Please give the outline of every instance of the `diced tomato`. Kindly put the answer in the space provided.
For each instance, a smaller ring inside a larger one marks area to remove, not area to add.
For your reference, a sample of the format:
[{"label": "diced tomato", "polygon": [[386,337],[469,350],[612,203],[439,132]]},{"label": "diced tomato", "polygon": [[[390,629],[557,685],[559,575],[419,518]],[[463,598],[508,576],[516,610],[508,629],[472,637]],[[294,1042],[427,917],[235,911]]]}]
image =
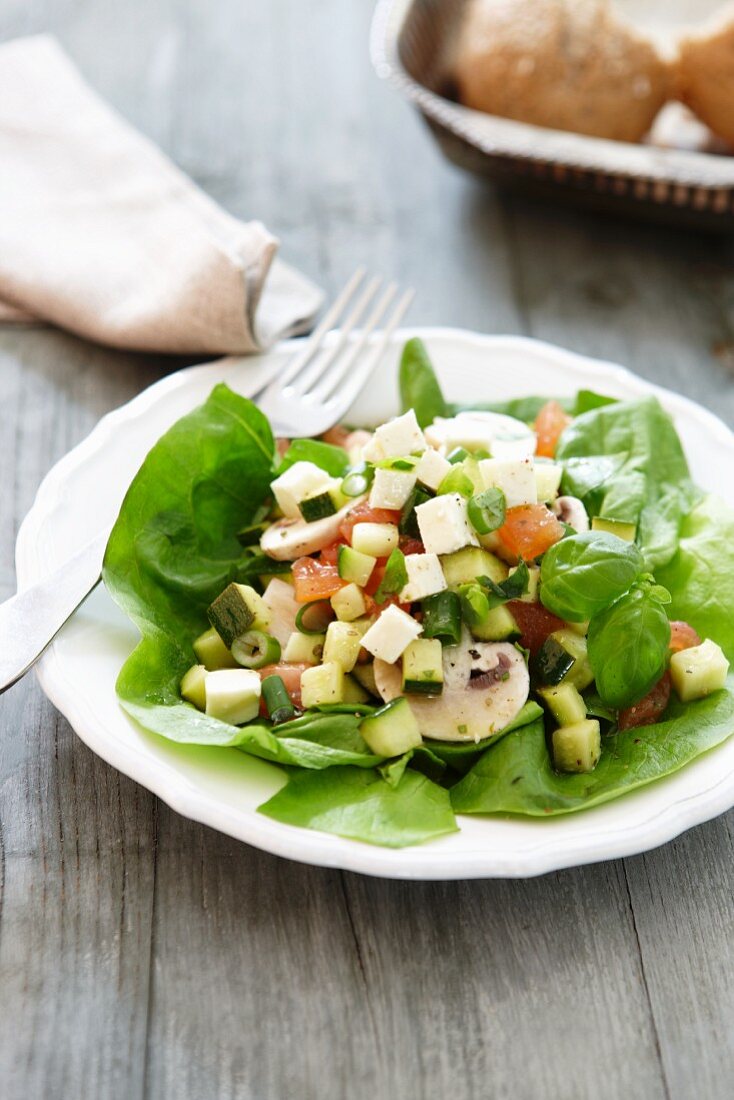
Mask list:
[{"label": "diced tomato", "polygon": [[340,546],[345,544],[339,540],[321,549],[319,556],[319,561],[323,564],[336,566],[338,561],[338,553]]},{"label": "diced tomato", "polygon": [[339,530],[341,536],[346,542],[351,542],[352,532],[354,526],[359,523],[399,524],[400,512],[395,510],[372,508],[367,499],[353,508],[342,521]]},{"label": "diced tomato", "polygon": [[385,575],[387,558],[378,559],[366,584],[363,589],[366,594],[372,597],[374,596]]},{"label": "diced tomato", "polygon": [[563,621],[549,612],[540,603],[512,600],[506,605],[516,621],[521,633],[520,644],[534,655],[536,654],[550,634],[566,625]]},{"label": "diced tomato", "polygon": [[675,653],[685,649],[697,646],[701,644],[701,638],[693,628],[687,623],[683,621],[671,621],[670,625],[671,629],[671,633],[670,650]]},{"label": "diced tomato", "polygon": [[553,513],[543,504],[516,506],[507,510],[504,524],[498,529],[497,533],[501,541],[508,550],[516,556],[529,561],[541,555],[562,538],[565,529]]},{"label": "diced tomato", "polygon": [[298,602],[305,603],[315,600],[328,598],[348,583],[339,577],[336,565],[330,564],[323,564],[313,558],[303,557],[293,563],[292,570],[294,581],[295,597]]},{"label": "diced tomato", "polygon": [[[278,675],[282,678],[287,692],[296,707],[301,707],[301,679],[302,673],[312,666],[304,663],[291,663],[283,662],[265,666],[258,671],[261,681],[266,677],[273,674]],[[267,709],[262,698],[261,701],[260,713],[267,717]]]},{"label": "diced tomato", "polygon": [[559,437],[572,418],[566,413],[557,401],[549,401],[541,409],[536,419],[534,426],[537,438],[536,453],[539,457],[554,458]]},{"label": "diced tomato", "polygon": [[671,682],[669,672],[666,671],[651,691],[635,704],[620,711],[618,717],[618,724],[620,731],[656,723],[666,708],[669,701],[671,690]]},{"label": "diced tomato", "polygon": [[341,425],[336,425],[321,435],[321,440],[334,446],[346,448],[348,439],[350,435],[350,431]]},{"label": "diced tomato", "polygon": [[399,546],[404,555],[415,554],[421,554],[425,553],[425,548],[423,542],[419,539],[409,536],[401,536]]}]

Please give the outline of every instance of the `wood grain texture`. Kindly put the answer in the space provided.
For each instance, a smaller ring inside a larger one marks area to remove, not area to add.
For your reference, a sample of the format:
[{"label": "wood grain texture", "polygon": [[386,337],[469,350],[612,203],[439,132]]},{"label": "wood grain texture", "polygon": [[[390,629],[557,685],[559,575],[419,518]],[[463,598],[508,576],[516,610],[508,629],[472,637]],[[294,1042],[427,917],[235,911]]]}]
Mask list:
[{"label": "wood grain texture", "polygon": [[[0,701],[0,1089],[3,1100],[43,1097],[286,1100],[511,1098],[515,1100],[728,1097],[734,1064],[734,995],[731,981],[734,892],[732,813],[647,856],[519,882],[419,884],[379,881],[280,861],[181,818],[89,753],[28,678]],[[523,332],[625,363],[643,375],[691,395],[734,423],[734,279],[731,242],[542,206],[471,180],[443,162],[420,121],[371,71],[366,47],[371,5],[367,0],[217,0],[129,0],[128,4],[9,0],[0,13],[0,37],[53,29],[96,87],[233,213],[263,219],[282,240],[284,255],[333,292],[359,262],[417,288],[412,320],[501,332]],[[13,591],[13,540],[43,473],[105,413],[177,364],[92,347],[58,332],[0,330],[2,492],[0,496],[0,597]]]}]

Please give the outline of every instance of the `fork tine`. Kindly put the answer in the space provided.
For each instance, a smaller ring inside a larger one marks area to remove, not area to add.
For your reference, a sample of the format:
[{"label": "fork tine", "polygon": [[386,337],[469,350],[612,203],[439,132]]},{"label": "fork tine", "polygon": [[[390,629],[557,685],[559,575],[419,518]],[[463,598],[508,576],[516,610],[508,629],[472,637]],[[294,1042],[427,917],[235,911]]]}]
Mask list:
[{"label": "fork tine", "polygon": [[294,359],[286,371],[277,379],[278,387],[282,389],[301,372],[306,365],[320,349],[325,335],[336,323],[342,312],[347,306],[364,278],[366,271],[365,266],[359,266],[347,282],[342,290],[311,334],[303,349]]},{"label": "fork tine", "polygon": [[349,408],[361,391],[370,376],[384,355],[390,340],[412,301],[415,293],[412,287],[404,293],[397,304],[377,343],[370,354],[364,356],[356,369],[349,378],[345,387],[341,389],[328,401],[326,406],[338,420]]},{"label": "fork tine", "polygon": [[303,396],[311,391],[318,382],[327,372],[334,361],[341,352],[348,337],[363,315],[383,281],[378,277],[373,277],[361,294],[344,322],[340,327],[334,345],[323,352],[319,358],[304,369],[298,376],[293,378],[289,388],[293,393]]},{"label": "fork tine", "polygon": [[325,402],[329,398],[348,375],[350,370],[358,357],[364,350],[370,335],[381,321],[398,290],[397,284],[393,282],[386,289],[381,296],[357,339],[353,343],[336,362],[330,371],[322,377],[320,384],[312,388],[310,395],[313,399]]}]

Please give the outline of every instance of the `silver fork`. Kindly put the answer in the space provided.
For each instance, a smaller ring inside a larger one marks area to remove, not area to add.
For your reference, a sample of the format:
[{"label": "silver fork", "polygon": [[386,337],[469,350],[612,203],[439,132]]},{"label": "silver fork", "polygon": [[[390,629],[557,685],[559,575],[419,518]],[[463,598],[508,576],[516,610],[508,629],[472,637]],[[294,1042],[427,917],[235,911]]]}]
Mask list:
[{"label": "silver fork", "polygon": [[[275,435],[318,435],[337,423],[354,401],[384,353],[391,336],[411,302],[413,291],[406,291],[393,306],[399,288],[393,283],[382,289],[382,281],[373,277],[364,285],[365,269],[357,270],[282,376],[249,395],[271,419]],[[35,664],[51,641],[99,581],[109,530],[104,530],[49,577],[0,605],[0,694],[15,683]],[[369,339],[387,315],[387,324],[372,344]],[[355,331],[371,306],[364,327]],[[330,331],[343,318],[338,332]]]},{"label": "silver fork", "polygon": [[[360,392],[384,354],[390,339],[412,301],[413,291],[408,289],[395,302],[399,289],[395,282],[385,286],[379,277],[370,278],[365,285],[365,268],[358,268],[316,328],[303,349],[284,372],[252,398],[270,419],[275,435],[315,436],[322,433],[339,422]],[[384,320],[384,326],[377,340],[370,345],[370,336]],[[355,333],[366,314],[365,325]]]}]

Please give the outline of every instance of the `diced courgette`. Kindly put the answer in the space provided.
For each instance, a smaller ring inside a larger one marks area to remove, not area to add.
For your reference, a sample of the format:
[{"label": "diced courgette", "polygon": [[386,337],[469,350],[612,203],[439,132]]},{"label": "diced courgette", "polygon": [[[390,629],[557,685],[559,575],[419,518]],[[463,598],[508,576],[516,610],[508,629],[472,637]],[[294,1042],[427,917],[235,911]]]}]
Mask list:
[{"label": "diced courgette", "polygon": [[562,682],[569,683],[582,692],[593,680],[593,674],[588,657],[586,638],[572,630],[562,629],[551,634],[542,645],[533,662],[533,671],[538,681],[545,685],[554,686]]},{"label": "diced courgette", "polygon": [[328,487],[321,489],[299,501],[298,506],[304,521],[311,522],[333,515],[345,504],[347,499],[341,491],[341,482],[335,478]]},{"label": "diced courgette", "polygon": [[325,634],[308,635],[296,630],[290,635],[282,655],[283,660],[287,662],[312,664],[318,664],[322,660],[325,638]]},{"label": "diced courgette", "polygon": [[197,638],[192,645],[199,662],[209,671],[227,668],[238,668],[238,663],[213,626]]},{"label": "diced courgette", "polygon": [[261,596],[251,586],[231,582],[206,610],[210,621],[222,639],[226,646],[230,647],[236,638],[252,629],[264,630],[269,624],[270,614]]},{"label": "diced courgette", "polygon": [[398,547],[399,541],[399,530],[397,525],[386,523],[377,523],[363,522],[354,525],[352,532],[352,546],[358,551],[364,554],[376,557],[388,557],[392,551]]},{"label": "diced courgette", "polygon": [[521,632],[515,619],[509,610],[505,605],[500,605],[489,610],[488,616],[480,623],[471,626],[471,633],[477,640],[486,641],[504,641],[519,637]]},{"label": "diced courgette", "polygon": [[553,733],[552,741],[554,765],[557,770],[570,773],[587,773],[592,771],[597,764],[601,754],[600,725],[597,719],[587,719],[569,726],[558,727]]},{"label": "diced courgette", "polygon": [[699,645],[682,650],[671,657],[670,664],[670,673],[674,689],[682,702],[686,702],[702,698],[724,687],[729,669],[729,663],[721,648],[709,638]]},{"label": "diced courgette", "polygon": [[481,576],[486,576],[497,583],[506,579],[508,575],[508,566],[488,550],[474,547],[466,547],[453,553],[441,557],[441,564],[448,588],[456,591],[460,585],[473,583]]},{"label": "diced courgette", "polygon": [[206,693],[205,684],[207,671],[204,665],[197,664],[190,667],[182,679],[180,686],[180,693],[183,699],[191,703],[202,712],[206,709]]},{"label": "diced courgette", "polygon": [[442,656],[443,648],[439,639],[416,639],[408,645],[402,656],[402,689],[406,694],[439,695],[443,690],[443,671]]},{"label": "diced courgette", "polygon": [[343,687],[343,702],[347,703],[356,704],[368,703],[370,697],[367,691],[352,675],[348,674],[344,676]]},{"label": "diced courgette", "polygon": [[584,721],[587,716],[586,706],[583,698],[576,688],[568,683],[562,683],[556,686],[538,689],[538,694],[560,726],[570,726]]},{"label": "diced courgette", "polygon": [[340,664],[332,662],[306,669],[301,675],[301,693],[302,705],[304,709],[324,704],[336,703],[344,701],[344,671]]},{"label": "diced courgette", "polygon": [[599,531],[615,535],[624,541],[633,542],[636,536],[636,524],[612,519],[606,519],[598,516],[592,518],[591,527],[593,531]]},{"label": "diced courgette", "polygon": [[[524,602],[535,603],[539,602],[540,574],[540,567],[531,565],[528,569],[528,578],[527,589],[524,594],[517,598]],[[518,566],[510,567],[509,574],[510,576],[517,571]]]},{"label": "diced courgette", "polygon": [[361,735],[374,754],[387,757],[397,756],[422,744],[422,739],[417,721],[406,698],[401,697],[394,700],[364,720],[360,728]]},{"label": "diced courgette", "polygon": [[358,551],[347,545],[340,545],[338,550],[337,563],[339,576],[344,580],[362,587],[367,584],[376,563],[376,557]]},{"label": "diced courgette", "polygon": [[324,664],[334,662],[340,665],[345,673],[350,672],[356,663],[361,646],[362,632],[350,623],[338,620],[328,624],[323,651],[323,658]]},{"label": "diced courgette", "polygon": [[350,583],[335,593],[331,598],[331,605],[338,619],[345,622],[350,622],[359,618],[366,613],[366,604],[362,590],[355,583]]}]

